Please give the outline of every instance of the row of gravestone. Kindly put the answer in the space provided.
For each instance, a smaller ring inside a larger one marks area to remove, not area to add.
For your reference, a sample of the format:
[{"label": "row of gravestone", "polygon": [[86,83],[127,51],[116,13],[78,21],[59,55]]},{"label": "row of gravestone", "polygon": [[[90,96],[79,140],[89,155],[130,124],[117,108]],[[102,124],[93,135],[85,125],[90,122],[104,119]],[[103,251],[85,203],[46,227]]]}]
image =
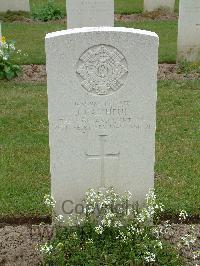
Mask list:
[{"label": "row of gravestone", "polygon": [[[178,61],[186,60],[191,62],[200,61],[200,0],[180,0],[179,14],[178,33],[178,48],[177,57]],[[68,0],[68,15],[67,22],[68,28],[75,28],[91,26],[114,26],[114,0],[103,0],[99,1],[89,0],[85,1],[81,0]],[[175,2],[174,0],[145,0],[145,4],[148,10],[156,9],[162,5],[164,7],[168,6],[168,8],[173,9]]]},{"label": "row of gravestone", "polygon": [[[185,60],[194,62],[200,60],[200,0],[180,0],[179,15],[178,38],[178,49],[177,58],[179,62]],[[67,0],[68,12],[68,28],[82,27],[93,26],[114,26],[114,0]],[[0,10],[4,11],[8,9],[15,10],[20,10],[19,9],[29,11],[29,0],[0,0]],[[174,0],[145,0],[144,2],[145,10],[151,11],[160,7],[167,7],[172,10],[174,7]]]},{"label": "row of gravestone", "polygon": [[[5,12],[9,10],[12,11],[30,11],[30,9],[29,0],[0,0],[0,12]],[[160,8],[168,9],[172,11],[174,10],[175,0],[144,0],[144,11],[151,11],[156,10]],[[73,2],[77,4],[83,2],[83,0],[73,0]],[[99,1],[103,3],[101,4],[105,4],[108,2],[104,0],[101,0]],[[85,0],[86,4],[88,4],[92,1]]]}]

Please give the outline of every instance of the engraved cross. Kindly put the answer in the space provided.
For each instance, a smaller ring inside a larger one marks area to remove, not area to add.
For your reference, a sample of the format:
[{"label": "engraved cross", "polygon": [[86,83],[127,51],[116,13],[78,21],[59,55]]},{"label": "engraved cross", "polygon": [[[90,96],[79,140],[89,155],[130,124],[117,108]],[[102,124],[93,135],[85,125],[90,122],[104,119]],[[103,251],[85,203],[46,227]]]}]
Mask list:
[{"label": "engraved cross", "polygon": [[116,153],[110,153],[106,154],[105,151],[105,144],[107,135],[99,135],[100,145],[100,154],[93,155],[91,154],[85,153],[86,157],[89,159],[100,159],[101,165],[101,188],[105,188],[105,158],[109,158],[118,159],[120,154],[120,152]]}]

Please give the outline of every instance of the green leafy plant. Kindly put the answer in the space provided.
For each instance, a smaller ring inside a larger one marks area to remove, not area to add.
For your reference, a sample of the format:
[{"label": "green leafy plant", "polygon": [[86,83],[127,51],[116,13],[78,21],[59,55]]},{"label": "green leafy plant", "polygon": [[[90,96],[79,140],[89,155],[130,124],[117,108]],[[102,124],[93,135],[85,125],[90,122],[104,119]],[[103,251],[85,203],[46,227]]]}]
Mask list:
[{"label": "green leafy plant", "polygon": [[15,43],[14,41],[6,41],[6,39],[7,38],[3,37],[2,38],[0,41],[0,79],[5,79],[10,80],[19,75],[21,71],[21,67],[17,64],[14,63],[13,57],[16,55],[22,54],[20,50],[16,50]]},{"label": "green leafy plant", "polygon": [[[152,191],[147,195],[145,207],[139,209],[137,204],[130,204],[131,193],[126,193],[122,196],[116,193],[112,187],[104,191],[100,191],[92,189],[85,194],[83,213],[68,215],[68,219],[64,219],[61,215],[55,218],[55,235],[51,240],[40,247],[40,251],[44,254],[44,265],[89,265],[93,266],[104,265],[125,265],[129,266],[138,265],[177,265],[182,265],[179,257],[174,248],[167,243],[162,238],[163,232],[169,228],[164,226],[160,227],[156,223],[155,217],[164,210],[162,204],[157,204],[154,192]],[[55,202],[51,199],[46,198],[45,202],[49,205],[55,206]]]},{"label": "green leafy plant", "polygon": [[54,2],[54,1],[49,0],[48,2],[39,8],[35,9],[32,13],[32,17],[35,19],[43,21],[56,20],[60,19],[64,17],[64,13],[63,12]]},{"label": "green leafy plant", "polygon": [[196,62],[192,63],[185,60],[186,61],[182,61],[178,63],[178,67],[177,72],[179,73],[183,73],[187,75],[188,74],[193,73],[197,72],[195,73],[200,73],[200,62]]}]

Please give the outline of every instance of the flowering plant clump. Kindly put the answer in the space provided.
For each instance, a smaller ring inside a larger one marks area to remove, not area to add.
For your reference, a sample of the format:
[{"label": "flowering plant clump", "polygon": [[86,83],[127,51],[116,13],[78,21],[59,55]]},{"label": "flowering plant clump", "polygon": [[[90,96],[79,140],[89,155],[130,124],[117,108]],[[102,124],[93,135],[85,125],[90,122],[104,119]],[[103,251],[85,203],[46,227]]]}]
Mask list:
[{"label": "flowering plant clump", "polygon": [[[158,214],[163,211],[163,205],[157,203],[154,191],[150,191],[146,199],[146,203],[143,208],[139,208],[137,204],[130,203],[132,195],[128,192],[121,196],[114,191],[113,187],[103,191],[91,189],[86,193],[84,201],[84,212],[79,214],[73,214],[64,219],[61,215],[55,219],[55,233],[53,238],[39,249],[43,253],[44,265],[114,265],[169,265],[182,265],[179,257],[171,246],[162,240],[163,228],[153,222]],[[55,202],[52,199],[53,205]]]},{"label": "flowering plant clump", "polygon": [[0,40],[0,79],[5,79],[10,80],[15,77],[18,76],[21,71],[21,67],[17,64],[14,63],[13,58],[15,56],[21,54],[21,52],[20,50],[16,50],[15,43],[14,41],[7,41],[5,37],[2,37]]}]

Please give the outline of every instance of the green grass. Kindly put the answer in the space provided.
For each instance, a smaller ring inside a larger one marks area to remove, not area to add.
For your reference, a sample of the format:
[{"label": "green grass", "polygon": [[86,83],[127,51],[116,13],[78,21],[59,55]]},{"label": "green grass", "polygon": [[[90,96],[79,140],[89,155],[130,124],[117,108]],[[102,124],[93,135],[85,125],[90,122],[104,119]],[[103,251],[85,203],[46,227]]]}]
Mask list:
[{"label": "green grass", "polygon": [[[0,136],[1,159],[0,164],[0,211],[1,215],[27,215],[44,214],[47,212],[42,203],[44,194],[48,193],[50,189],[49,180],[49,160],[48,137],[47,106],[46,85],[25,85],[0,82],[0,103],[1,109],[0,123],[1,127]],[[156,182],[156,189],[158,194],[158,198],[166,205],[167,211],[173,214],[178,213],[181,209],[185,209],[192,214],[200,214],[200,195],[199,191],[200,183],[199,175],[200,177],[199,130],[200,126],[199,122],[200,112],[200,81],[177,82],[175,81],[160,81],[158,92],[157,122],[156,149],[156,171],[158,178]]]},{"label": "green grass", "polygon": [[[17,44],[17,48],[28,54],[28,57],[22,59],[22,64],[45,64],[45,59],[44,40],[46,33],[59,30],[66,29],[66,25],[45,23],[41,24],[26,24],[22,23],[18,24],[10,23],[5,23],[3,26],[3,34],[9,39],[16,39]],[[177,21],[162,21],[158,22],[149,22],[127,23],[116,23],[116,26],[131,27],[139,28],[154,31],[158,34],[160,38],[159,61],[162,62],[175,62],[176,60],[177,25]]]},{"label": "green grass", "polygon": [[1,159],[0,164],[0,180],[1,184],[0,189],[0,214],[5,215],[36,214],[46,212],[42,202],[42,198],[44,194],[49,193],[49,160],[48,137],[48,133],[46,93],[46,88],[43,86],[36,86],[30,85],[26,86],[20,85],[15,86],[13,83],[0,83],[0,93],[1,97],[0,104],[1,108],[0,123],[1,127],[0,136]]},{"label": "green grass", "polygon": [[175,213],[182,209],[186,209],[189,213],[200,214],[200,195],[199,191],[200,183],[200,137],[199,133],[200,127],[200,81],[195,81],[181,82],[173,81],[167,82],[159,82],[157,117],[157,137],[156,154],[157,156],[156,171],[160,176],[157,182],[157,192],[161,201],[166,205],[169,212]]},{"label": "green grass", "polygon": [[160,40],[159,53],[159,62],[161,62],[176,63],[177,43],[178,25],[176,21],[160,21],[158,22],[147,22],[127,23],[116,23],[116,26],[121,26],[135,28],[147,30],[155,32],[158,34]]}]

